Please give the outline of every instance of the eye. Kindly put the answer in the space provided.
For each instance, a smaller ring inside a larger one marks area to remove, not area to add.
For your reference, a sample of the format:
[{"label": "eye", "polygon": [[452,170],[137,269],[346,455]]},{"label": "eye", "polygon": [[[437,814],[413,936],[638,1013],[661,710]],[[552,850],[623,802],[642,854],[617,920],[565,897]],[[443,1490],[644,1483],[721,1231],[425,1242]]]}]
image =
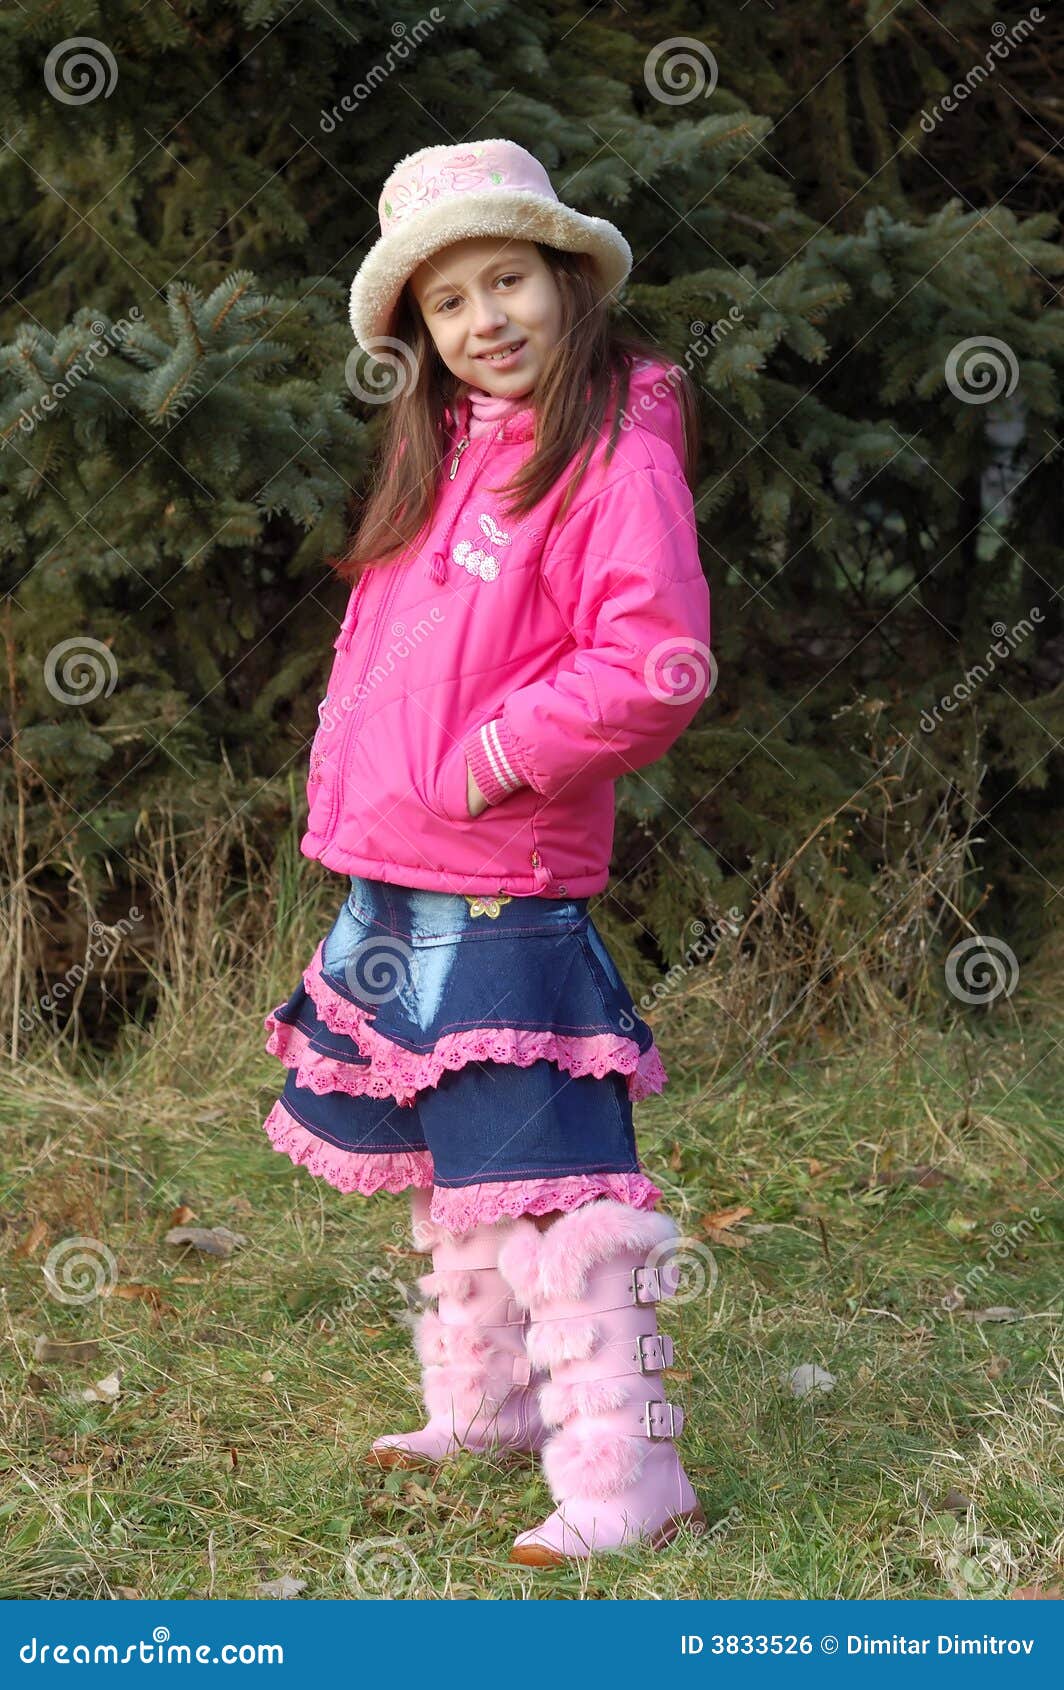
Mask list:
[{"label": "eye", "polygon": [[[446,309],[457,300],[459,296],[449,296],[445,299],[440,301],[437,307],[437,312],[441,314],[452,314]],[[520,273],[508,273],[497,278],[497,282],[518,282],[522,279]]]}]

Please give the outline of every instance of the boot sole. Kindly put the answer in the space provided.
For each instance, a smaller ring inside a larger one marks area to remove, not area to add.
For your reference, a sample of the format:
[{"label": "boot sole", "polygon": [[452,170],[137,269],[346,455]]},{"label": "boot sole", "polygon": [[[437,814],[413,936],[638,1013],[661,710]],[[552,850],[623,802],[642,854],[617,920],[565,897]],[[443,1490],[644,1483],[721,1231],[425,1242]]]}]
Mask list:
[{"label": "boot sole", "polygon": [[[704,1532],[708,1526],[702,1505],[697,1505],[695,1509],[683,1514],[671,1517],[645,1541],[648,1547],[656,1550],[664,1547],[676,1537],[682,1527],[688,1526],[697,1534]],[[514,1546],[509,1556],[510,1563],[536,1567],[558,1567],[584,1557],[569,1557],[544,1545]]]}]

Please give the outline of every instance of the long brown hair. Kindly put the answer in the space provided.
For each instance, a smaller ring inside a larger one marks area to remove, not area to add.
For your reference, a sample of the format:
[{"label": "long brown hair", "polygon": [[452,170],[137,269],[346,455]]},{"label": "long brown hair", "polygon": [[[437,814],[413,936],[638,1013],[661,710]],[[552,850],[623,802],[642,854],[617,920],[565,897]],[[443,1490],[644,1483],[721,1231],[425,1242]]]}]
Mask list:
[{"label": "long brown hair", "polygon": [[[559,513],[563,517],[591,460],[616,387],[616,403],[605,459],[612,457],[628,401],[630,367],[636,358],[663,361],[661,349],[648,340],[619,330],[610,319],[608,302],[595,296],[593,261],[587,254],[567,252],[536,242],[539,251],[553,273],[562,302],[561,332],[534,390],[537,429],[534,450],[505,488],[489,489],[509,495],[505,515],[522,517],[548,493],[577,454],[584,451],[567,487]],[[463,385],[442,361],[408,284],[402,291],[391,326],[394,337],[411,350],[411,369],[402,368],[395,396],[388,402],[368,496],[355,536],[342,558],[331,560],[341,578],[352,585],[368,567],[383,566],[413,544],[430,522],[451,440],[444,407],[456,409]],[[697,474],[699,426],[692,382],[679,365],[670,365],[670,381],[678,391],[684,430],[685,472],[692,486]]]}]

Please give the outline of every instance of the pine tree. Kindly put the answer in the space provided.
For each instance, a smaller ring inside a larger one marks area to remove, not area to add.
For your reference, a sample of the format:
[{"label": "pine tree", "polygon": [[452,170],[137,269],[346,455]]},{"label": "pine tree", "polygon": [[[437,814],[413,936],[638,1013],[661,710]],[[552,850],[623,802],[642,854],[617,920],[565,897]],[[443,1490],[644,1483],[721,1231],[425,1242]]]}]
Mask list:
[{"label": "pine tree", "polygon": [[[376,196],[394,160],[419,146],[502,133],[535,151],[567,201],[619,223],[637,255],[619,314],[691,372],[700,392],[704,452],[695,498],[714,606],[715,693],[669,759],[621,782],[614,890],[597,917],[624,963],[638,970],[681,956],[692,911],[744,909],[797,851],[791,915],[817,935],[841,896],[854,937],[880,923],[883,862],[946,792],[959,826],[989,809],[978,868],[997,888],[987,916],[1034,944],[1046,879],[1059,884],[1061,688],[1058,419],[1058,224],[1042,202],[1053,171],[1041,157],[1057,26],[1024,36],[953,116],[924,131],[920,114],[964,74],[967,49],[992,40],[986,0],[956,0],[937,27],[918,4],[618,7],[470,2],[459,10],[221,2],[146,8],[120,1],[19,10],[0,19],[0,61],[10,101],[0,177],[8,238],[0,378],[0,564],[17,664],[5,735],[13,753],[0,793],[40,892],[60,899],[73,860],[92,888],[121,885],[138,816],[165,798],[198,829],[222,759],[238,770],[242,799],[268,839],[286,816],[292,770],[301,772],[343,594],[331,571],[369,471],[381,408],[367,401],[345,314],[349,278],[377,235]],[[1035,607],[1042,614],[972,699],[921,731],[920,716],[950,693],[1002,624],[1011,629]],[[1006,500],[986,498],[998,428],[1019,416]],[[971,144],[989,121],[993,149]]]}]

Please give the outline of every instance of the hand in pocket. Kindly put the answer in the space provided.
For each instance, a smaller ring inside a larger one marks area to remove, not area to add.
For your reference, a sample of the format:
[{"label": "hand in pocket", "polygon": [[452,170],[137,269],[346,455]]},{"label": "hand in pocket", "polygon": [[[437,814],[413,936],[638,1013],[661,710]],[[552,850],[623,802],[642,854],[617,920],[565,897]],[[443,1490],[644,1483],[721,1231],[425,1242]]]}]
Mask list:
[{"label": "hand in pocket", "polygon": [[467,766],[467,804],[469,812],[471,818],[475,817],[488,807],[488,803],[476,784],[471,769]]}]

